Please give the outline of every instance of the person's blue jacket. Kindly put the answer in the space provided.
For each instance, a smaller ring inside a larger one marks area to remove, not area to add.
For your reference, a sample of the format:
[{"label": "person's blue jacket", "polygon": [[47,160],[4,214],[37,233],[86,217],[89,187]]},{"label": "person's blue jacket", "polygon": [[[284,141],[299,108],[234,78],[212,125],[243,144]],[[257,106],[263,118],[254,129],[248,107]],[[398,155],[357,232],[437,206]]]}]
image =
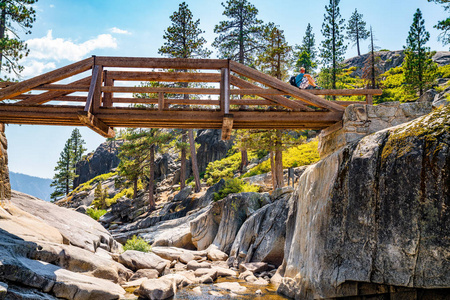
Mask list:
[{"label": "person's blue jacket", "polygon": [[304,73],[300,73],[296,76],[295,80],[296,82],[296,86],[299,87],[301,82],[302,82],[303,77]]}]

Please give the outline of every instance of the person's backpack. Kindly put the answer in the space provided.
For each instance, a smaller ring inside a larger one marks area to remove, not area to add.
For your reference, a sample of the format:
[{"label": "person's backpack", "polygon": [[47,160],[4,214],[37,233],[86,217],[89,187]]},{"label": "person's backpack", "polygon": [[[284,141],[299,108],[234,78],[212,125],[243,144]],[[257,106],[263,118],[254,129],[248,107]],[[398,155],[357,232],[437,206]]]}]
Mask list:
[{"label": "person's backpack", "polygon": [[296,76],[291,76],[289,80],[289,83],[294,86],[297,87],[296,82]]}]

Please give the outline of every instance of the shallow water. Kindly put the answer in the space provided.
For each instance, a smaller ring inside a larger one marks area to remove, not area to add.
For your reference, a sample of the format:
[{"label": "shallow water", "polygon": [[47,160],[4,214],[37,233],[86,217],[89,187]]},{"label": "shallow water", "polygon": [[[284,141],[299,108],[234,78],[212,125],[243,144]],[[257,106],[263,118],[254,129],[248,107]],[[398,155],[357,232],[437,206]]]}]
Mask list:
[{"label": "shallow water", "polygon": [[[232,293],[226,290],[220,289],[213,284],[208,284],[192,285],[186,288],[180,289],[177,293],[173,298],[179,300],[186,299],[190,300],[213,299],[242,299],[240,300],[250,299],[279,300],[290,299],[276,293],[275,287],[271,285],[265,286],[259,286],[250,284],[243,280],[227,277],[229,278],[218,278],[214,283],[225,282],[238,282],[242,286],[244,286],[248,289],[243,293],[229,295]],[[198,285],[203,293],[200,295],[194,292],[193,288],[197,287]],[[210,294],[210,292],[217,292],[222,294],[221,296],[215,295]],[[262,294],[256,296],[256,290],[261,290]]]}]

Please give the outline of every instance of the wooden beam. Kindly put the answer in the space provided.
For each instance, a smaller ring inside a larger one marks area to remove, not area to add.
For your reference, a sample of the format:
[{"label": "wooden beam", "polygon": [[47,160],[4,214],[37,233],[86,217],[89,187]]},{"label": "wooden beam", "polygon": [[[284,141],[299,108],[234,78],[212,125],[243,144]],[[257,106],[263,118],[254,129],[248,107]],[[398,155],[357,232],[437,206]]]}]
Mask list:
[{"label": "wooden beam", "polygon": [[[96,114],[98,111],[102,103],[102,95],[101,88],[103,80],[102,76],[103,74],[103,66],[99,65],[95,65],[93,69],[93,76],[91,77],[94,77],[94,73],[96,73],[96,82],[95,82],[91,109],[92,107],[92,113]],[[91,81],[91,87],[92,85],[92,79]]]},{"label": "wooden beam", "polygon": [[193,59],[171,58],[155,58],[133,57],[107,57],[97,56],[95,59],[96,63],[105,67],[125,67],[142,68],[183,69],[220,69],[228,66],[228,61],[221,59]]},{"label": "wooden beam", "polygon": [[220,82],[220,74],[216,73],[198,73],[176,72],[141,72],[119,71],[109,71],[108,74],[112,79],[120,81],[142,81],[175,82]]},{"label": "wooden beam", "polygon": [[161,92],[165,93],[182,94],[211,94],[220,95],[220,89],[208,88],[170,88],[162,87],[164,88],[148,87],[116,87],[118,86],[110,87],[106,86],[101,88],[101,91],[106,92],[132,93],[157,93]]},{"label": "wooden beam", "polygon": [[58,84],[47,84],[45,85],[41,85],[34,88],[32,89],[35,90],[43,90],[54,91],[58,91],[71,92],[69,93],[80,91],[86,91],[90,90],[88,85],[84,85]]},{"label": "wooden beam", "polygon": [[[113,93],[104,93],[102,106],[103,105],[105,107],[109,107],[113,106]],[[114,80],[108,71],[104,71],[103,74],[104,87],[105,86],[113,86],[114,84]]]},{"label": "wooden beam", "polygon": [[221,72],[221,76],[220,89],[221,90],[220,97],[220,105],[221,111],[223,111],[225,115],[229,115],[230,103],[230,74],[228,66],[227,68],[222,68]]},{"label": "wooden beam", "polygon": [[[259,93],[255,93],[255,95],[261,96],[266,99],[273,102],[274,105],[280,105],[289,109],[298,110],[308,111],[312,111],[314,110],[302,104],[286,98],[281,96],[269,95],[260,95]],[[240,88],[253,89],[259,88],[257,86],[251,83],[239,78],[235,76],[231,76],[230,79],[231,84]]]},{"label": "wooden beam", "polygon": [[93,63],[93,58],[89,58],[73,64],[72,64],[50,72],[43,74],[21,82],[15,84],[7,87],[0,90],[0,101],[6,99],[16,96],[29,91],[36,87],[40,85],[52,83],[77,74],[86,71],[92,67]]},{"label": "wooden beam", "polygon": [[[23,100],[16,103],[16,104],[21,105],[28,105],[43,104],[47,102],[51,101],[55,98],[62,97],[67,95],[71,93],[72,92],[60,91],[50,91],[52,92],[48,92],[37,95],[31,95],[27,97]],[[85,78],[84,78],[69,84],[67,85],[82,85],[90,83],[91,77],[87,77]]]},{"label": "wooden beam", "polygon": [[84,111],[89,112],[87,111],[91,112],[92,111],[94,95],[96,91],[96,85],[98,81],[99,77],[100,70],[100,66],[99,65],[95,65],[93,69],[92,74],[91,81],[88,94]]},{"label": "wooden beam", "polygon": [[367,94],[366,99],[366,103],[369,105],[373,105],[373,96],[371,94]]},{"label": "wooden beam", "polygon": [[231,137],[231,133],[233,126],[233,115],[231,114],[225,114],[223,118],[222,127],[222,132],[221,139],[224,140],[229,140]]},{"label": "wooden beam", "polygon": [[342,120],[337,122],[331,126],[326,128],[321,131],[321,136],[325,137],[326,136],[331,134],[337,131],[343,127],[343,122]]},{"label": "wooden beam", "polygon": [[383,90],[379,89],[324,89],[320,90],[312,89],[306,89],[302,91],[304,91],[315,95],[321,95],[342,96],[346,96],[359,95],[363,96],[370,95],[381,95]]},{"label": "wooden beam", "polygon": [[80,121],[97,133],[101,135],[106,138],[111,138],[115,136],[114,130],[88,111],[80,111],[78,114]]},{"label": "wooden beam", "polygon": [[158,95],[158,110],[161,111],[165,108],[165,103],[164,94],[163,92],[159,92]]},{"label": "wooden beam", "polygon": [[239,63],[232,61],[230,61],[231,72],[232,71],[266,85],[272,88],[278,89],[290,95],[298,98],[302,101],[310,105],[314,106],[328,109],[332,111],[339,111],[343,112],[344,108],[339,105],[323,99],[310,93],[306,92],[280,80],[263,73]]}]

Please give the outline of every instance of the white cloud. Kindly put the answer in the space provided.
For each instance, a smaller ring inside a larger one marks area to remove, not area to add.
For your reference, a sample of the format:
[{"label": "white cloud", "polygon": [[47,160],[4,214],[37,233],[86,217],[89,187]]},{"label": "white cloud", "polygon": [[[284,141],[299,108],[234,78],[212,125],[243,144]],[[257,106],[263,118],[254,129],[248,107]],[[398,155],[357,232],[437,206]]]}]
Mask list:
[{"label": "white cloud", "polygon": [[70,40],[66,40],[62,38],[53,38],[52,33],[50,29],[45,37],[32,39],[26,41],[30,50],[29,58],[42,59],[49,59],[59,61],[61,60],[78,61],[86,57],[91,52],[97,49],[110,48],[117,48],[117,40],[109,34],[102,34],[93,39],[91,39],[79,44],[75,43]]},{"label": "white cloud", "polygon": [[49,5],[50,8],[54,8],[56,6],[52,4]]},{"label": "white cloud", "polygon": [[116,27],[114,27],[109,30],[113,33],[120,34],[124,34],[129,35],[132,33],[126,30],[123,30]]},{"label": "white cloud", "polygon": [[52,70],[56,68],[56,66],[54,62],[45,63],[33,60],[31,60],[24,64],[24,69],[23,71],[20,75],[25,78],[29,77],[33,77],[39,75],[43,73],[47,70]]}]

